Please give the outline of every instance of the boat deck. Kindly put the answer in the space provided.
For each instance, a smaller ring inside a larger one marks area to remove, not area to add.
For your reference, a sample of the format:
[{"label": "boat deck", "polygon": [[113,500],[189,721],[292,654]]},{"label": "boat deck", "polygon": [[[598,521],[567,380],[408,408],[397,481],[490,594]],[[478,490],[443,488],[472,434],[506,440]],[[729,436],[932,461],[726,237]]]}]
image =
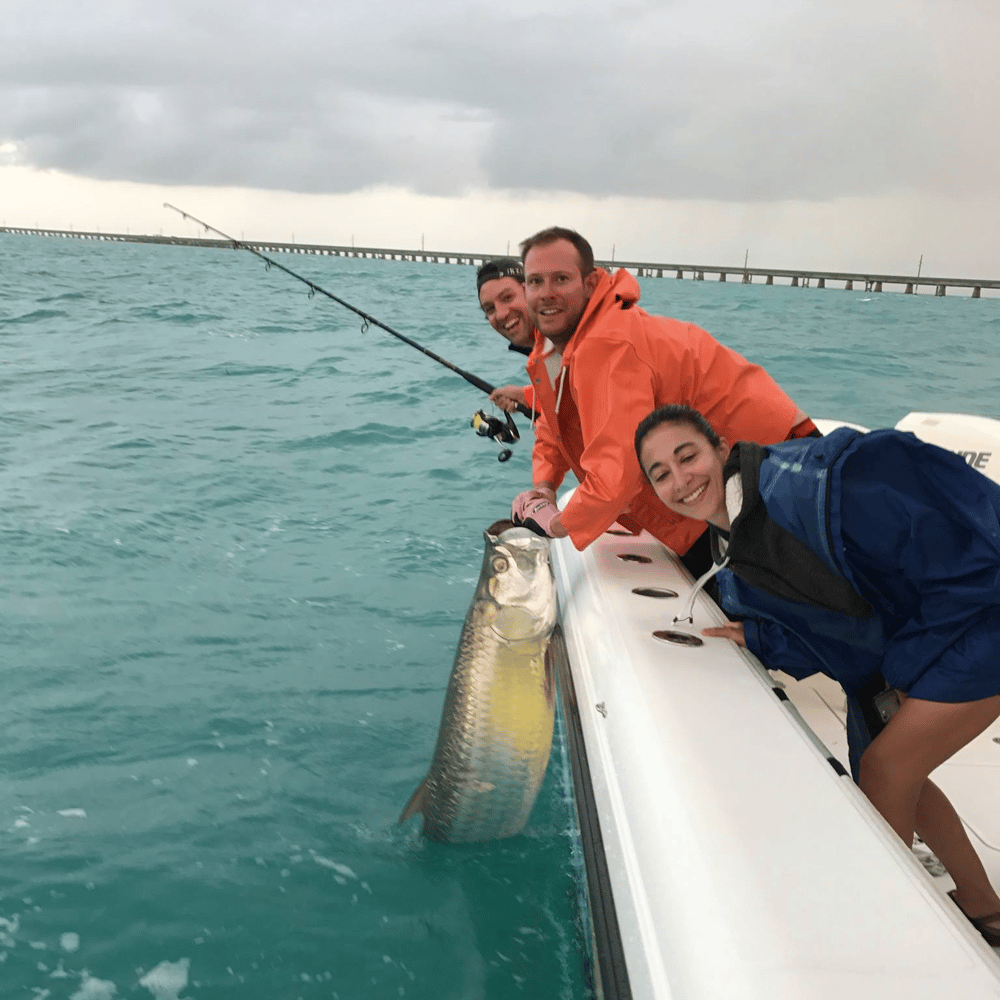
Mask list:
[{"label": "boat deck", "polygon": [[[932,778],[954,804],[962,819],[994,885],[1000,887],[1000,802],[994,793],[1000,789],[1000,719],[983,734],[961,750],[932,774]],[[800,682],[778,671],[771,675],[782,687],[810,729],[845,768],[849,768],[845,728],[846,710],[844,693],[835,682],[820,674]],[[918,843],[914,851],[934,878],[934,882],[943,894],[954,887],[954,883],[929,852]]]}]

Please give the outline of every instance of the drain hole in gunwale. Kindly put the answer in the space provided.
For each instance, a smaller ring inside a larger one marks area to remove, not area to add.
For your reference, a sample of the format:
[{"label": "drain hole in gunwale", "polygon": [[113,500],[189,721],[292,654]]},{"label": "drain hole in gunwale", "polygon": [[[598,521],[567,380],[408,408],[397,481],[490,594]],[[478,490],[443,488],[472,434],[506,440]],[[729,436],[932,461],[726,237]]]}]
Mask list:
[{"label": "drain hole in gunwale", "polygon": [[686,646],[695,647],[703,645],[703,639],[690,633],[668,630],[659,630],[653,632],[653,637],[663,641]]},{"label": "drain hole in gunwale", "polygon": [[678,593],[670,589],[655,587],[637,587],[632,589],[632,593],[645,597],[665,599],[666,598],[674,598],[678,597]]}]

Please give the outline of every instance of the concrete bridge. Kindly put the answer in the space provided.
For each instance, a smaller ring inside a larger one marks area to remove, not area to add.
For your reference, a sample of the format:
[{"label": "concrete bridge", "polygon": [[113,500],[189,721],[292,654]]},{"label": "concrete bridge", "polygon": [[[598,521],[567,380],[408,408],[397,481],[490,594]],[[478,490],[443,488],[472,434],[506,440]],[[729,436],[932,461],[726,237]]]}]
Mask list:
[{"label": "concrete bridge", "polygon": [[[716,265],[598,260],[597,264],[609,269],[624,268],[634,272],[638,277],[728,281],[750,284],[757,278],[765,285],[774,285],[776,278],[795,287],[833,287],[879,293],[887,286],[901,288],[905,294],[916,294],[921,287],[933,289],[935,296],[945,296],[947,289],[971,289],[971,298],[980,298],[983,289],[1000,290],[1000,280],[881,274],[866,272],[843,272],[772,268],[725,267]],[[242,240],[240,244],[264,253],[287,253],[476,266],[499,255],[450,251],[432,251]],[[233,249],[233,241],[182,237],[106,233],[0,226],[0,233],[118,242],[133,242],[228,249]]]},{"label": "concrete bridge", "polygon": [[719,281],[736,280],[743,284],[751,284],[755,278],[762,278],[765,285],[775,285],[775,278],[787,278],[791,287],[808,287],[814,283],[816,288],[826,288],[828,282],[842,283],[845,290],[861,288],[868,292],[882,293],[885,285],[902,286],[904,294],[916,294],[921,286],[934,289],[935,296],[945,296],[947,288],[971,288],[971,298],[980,298],[982,289],[1000,289],[1000,280],[895,275],[860,272],[811,271],[794,269],[727,267],[700,265],[684,265],[650,264],[639,262],[620,262],[615,266],[635,269],[639,277],[661,277],[673,275],[676,279],[683,279],[686,272],[692,280],[706,280],[706,273]]}]

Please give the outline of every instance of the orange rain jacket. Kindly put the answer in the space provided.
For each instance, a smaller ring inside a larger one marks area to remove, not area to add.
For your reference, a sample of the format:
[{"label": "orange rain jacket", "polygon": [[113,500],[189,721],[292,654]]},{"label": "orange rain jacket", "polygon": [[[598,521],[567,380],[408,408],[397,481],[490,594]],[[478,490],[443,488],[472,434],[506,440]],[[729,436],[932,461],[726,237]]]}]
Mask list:
[{"label": "orange rain jacket", "polygon": [[798,407],[768,374],[694,325],[651,315],[636,305],[640,294],[638,283],[625,269],[612,275],[604,273],[590,298],[576,330],[565,349],[554,388],[544,362],[547,341],[538,333],[526,367],[535,390],[535,407],[540,411],[533,454],[534,483],[549,482],[557,487],[571,468],[581,484],[560,516],[575,546],[582,550],[617,521],[630,530],[644,529],[682,556],[705,529],[705,523],[672,512],[657,498],[641,471],[634,452],[633,436],[638,423],[657,406],[684,403],[700,411],[724,439],[773,444],[789,437]]}]

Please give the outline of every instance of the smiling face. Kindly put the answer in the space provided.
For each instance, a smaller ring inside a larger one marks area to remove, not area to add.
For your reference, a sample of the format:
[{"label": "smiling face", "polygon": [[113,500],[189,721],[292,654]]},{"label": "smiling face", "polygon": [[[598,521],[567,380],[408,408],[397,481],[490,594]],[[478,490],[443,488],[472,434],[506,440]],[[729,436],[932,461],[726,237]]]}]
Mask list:
[{"label": "smiling face", "polygon": [[558,239],[549,244],[530,247],[525,258],[525,283],[527,304],[538,330],[561,350],[575,331],[589,299],[600,277],[599,272],[594,271],[582,276],[579,252],[567,239]]},{"label": "smiling face", "polygon": [[534,326],[530,318],[525,298],[524,286],[513,277],[502,277],[484,282],[479,292],[480,305],[485,316],[492,327],[515,346],[530,349],[534,343]]},{"label": "smiling face", "polygon": [[640,461],[643,470],[660,500],[671,510],[689,517],[707,521],[726,530],[730,527],[721,472],[730,450],[724,440],[716,447],[699,431],[685,421],[659,424],[647,434],[641,445]]}]

